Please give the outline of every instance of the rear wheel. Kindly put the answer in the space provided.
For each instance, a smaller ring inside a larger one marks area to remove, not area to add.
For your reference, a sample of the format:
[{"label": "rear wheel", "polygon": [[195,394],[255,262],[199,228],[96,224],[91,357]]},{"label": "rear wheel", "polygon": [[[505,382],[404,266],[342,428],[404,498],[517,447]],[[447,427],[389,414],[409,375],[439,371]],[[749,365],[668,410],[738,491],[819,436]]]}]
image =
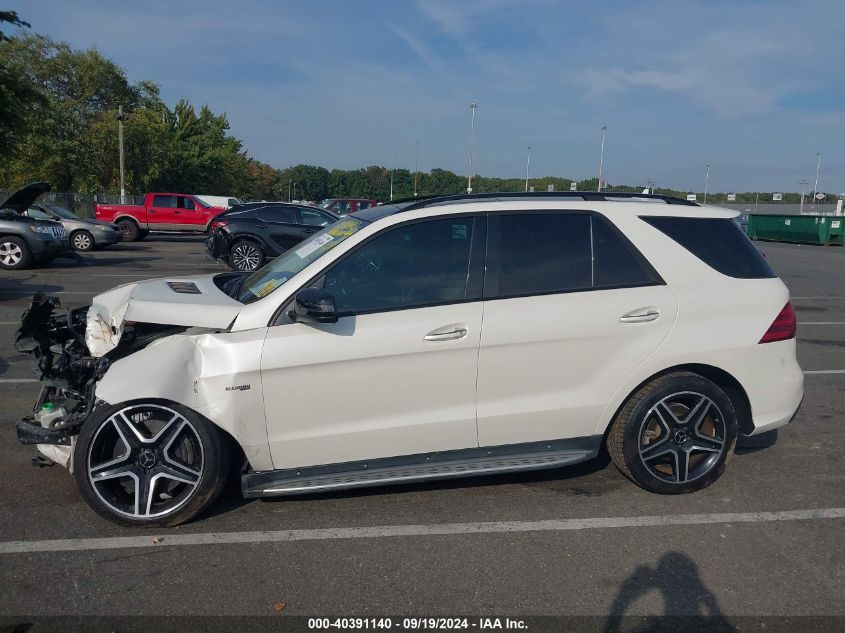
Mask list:
[{"label": "rear wheel", "polygon": [[219,430],[192,410],[177,404],[159,400],[129,402],[104,408],[93,415],[81,429],[74,455],[76,481],[85,500],[97,513],[115,523],[130,526],[173,526],[189,520],[207,508],[217,497],[225,484],[230,464],[230,445]]},{"label": "rear wheel", "polygon": [[30,250],[26,243],[20,238],[12,236],[0,237],[0,268],[9,269],[21,269],[31,267],[33,258]]},{"label": "rear wheel", "polygon": [[95,242],[92,234],[85,230],[79,230],[71,233],[70,240],[73,248],[78,251],[91,251],[95,246]]},{"label": "rear wheel", "polygon": [[265,259],[265,255],[261,247],[253,242],[247,241],[238,241],[232,247],[230,253],[230,263],[232,268],[241,271],[253,271],[263,266]]},{"label": "rear wheel", "polygon": [[731,400],[716,384],[696,374],[685,372],[678,372],[659,377],[646,385],[629,398],[612,424],[607,440],[608,449],[615,464],[623,473],[646,490],[662,494],[676,494],[692,492],[705,488],[718,479],[724,471],[733,452],[737,435],[737,417]]},{"label": "rear wheel", "polygon": [[142,239],[141,233],[142,233],[137,223],[132,220],[124,219],[117,222],[116,224],[122,235],[124,241],[128,241],[133,242]]}]

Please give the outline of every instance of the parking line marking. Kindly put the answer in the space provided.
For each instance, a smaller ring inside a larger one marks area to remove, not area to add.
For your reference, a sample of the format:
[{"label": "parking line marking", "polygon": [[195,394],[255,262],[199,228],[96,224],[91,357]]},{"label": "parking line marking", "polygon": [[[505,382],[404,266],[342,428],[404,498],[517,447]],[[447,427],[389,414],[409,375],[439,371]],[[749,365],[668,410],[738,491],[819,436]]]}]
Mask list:
[{"label": "parking line marking", "polygon": [[802,372],[806,375],[812,375],[833,374],[845,374],[845,370],[811,370]]},{"label": "parking line marking", "polygon": [[0,384],[11,384],[32,383],[36,383],[41,381],[33,378],[31,379],[0,379]]},{"label": "parking line marking", "polygon": [[278,542],[313,541],[344,539],[414,537],[464,535],[528,532],[556,532],[574,530],[651,527],[660,527],[668,525],[697,525],[739,523],[753,523],[804,520],[837,519],[845,518],[845,508],[826,508],[787,511],[654,516],[540,520],[536,521],[516,521],[328,528],[266,531],[178,534],[162,533],[154,544],[152,536],[140,536],[0,542],[0,555],[22,553],[105,550],[175,546],[235,544]]},{"label": "parking line marking", "polygon": [[845,321],[831,322],[803,322],[799,321],[796,325],[803,325],[801,326],[808,325],[845,325]]}]

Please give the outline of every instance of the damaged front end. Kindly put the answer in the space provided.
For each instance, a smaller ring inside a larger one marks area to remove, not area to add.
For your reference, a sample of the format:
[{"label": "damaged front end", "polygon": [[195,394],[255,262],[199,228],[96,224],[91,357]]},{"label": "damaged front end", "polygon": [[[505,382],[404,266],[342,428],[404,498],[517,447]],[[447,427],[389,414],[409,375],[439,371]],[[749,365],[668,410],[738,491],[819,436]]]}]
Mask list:
[{"label": "damaged front end", "polygon": [[[51,460],[72,469],[72,455],[75,438],[81,427],[98,405],[95,393],[97,383],[106,373],[112,361],[137,351],[157,338],[183,331],[183,327],[166,326],[149,324],[125,324],[122,331],[104,331],[102,320],[89,318],[89,306],[70,310],[62,309],[59,298],[38,293],[27,310],[23,314],[20,328],[16,331],[15,346],[18,352],[32,354],[42,388],[33,408],[33,414],[19,421],[16,426],[18,440],[25,444],[36,444],[40,453]],[[86,339],[110,339],[113,343],[107,353],[95,355],[90,349],[99,350]]]}]

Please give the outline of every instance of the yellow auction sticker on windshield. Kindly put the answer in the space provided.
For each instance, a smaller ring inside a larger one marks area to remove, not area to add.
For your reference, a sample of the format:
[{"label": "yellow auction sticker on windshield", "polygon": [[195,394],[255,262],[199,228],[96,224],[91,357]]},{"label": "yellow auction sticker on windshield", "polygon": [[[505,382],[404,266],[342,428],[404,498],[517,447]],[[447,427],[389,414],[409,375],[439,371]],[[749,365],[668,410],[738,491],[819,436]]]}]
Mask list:
[{"label": "yellow auction sticker on windshield", "polygon": [[270,293],[283,283],[287,279],[274,279],[269,280],[265,283],[260,286],[254,293],[258,298],[262,298]]},{"label": "yellow auction sticker on windshield", "polygon": [[341,220],[330,227],[327,232],[330,235],[340,238],[345,238],[351,236],[357,231],[361,224],[360,221],[348,219],[346,220]]}]

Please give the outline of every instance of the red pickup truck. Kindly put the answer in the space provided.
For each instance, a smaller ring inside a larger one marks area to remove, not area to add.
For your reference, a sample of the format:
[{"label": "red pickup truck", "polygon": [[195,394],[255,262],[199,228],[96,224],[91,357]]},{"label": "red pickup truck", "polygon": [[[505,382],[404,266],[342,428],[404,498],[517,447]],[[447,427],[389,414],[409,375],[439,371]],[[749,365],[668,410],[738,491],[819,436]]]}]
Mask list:
[{"label": "red pickup truck", "polygon": [[124,241],[137,241],[143,239],[151,231],[206,232],[209,224],[214,217],[227,209],[220,207],[212,207],[193,195],[170,193],[147,193],[142,205],[97,204],[95,210],[95,218],[116,224],[122,233]]}]

